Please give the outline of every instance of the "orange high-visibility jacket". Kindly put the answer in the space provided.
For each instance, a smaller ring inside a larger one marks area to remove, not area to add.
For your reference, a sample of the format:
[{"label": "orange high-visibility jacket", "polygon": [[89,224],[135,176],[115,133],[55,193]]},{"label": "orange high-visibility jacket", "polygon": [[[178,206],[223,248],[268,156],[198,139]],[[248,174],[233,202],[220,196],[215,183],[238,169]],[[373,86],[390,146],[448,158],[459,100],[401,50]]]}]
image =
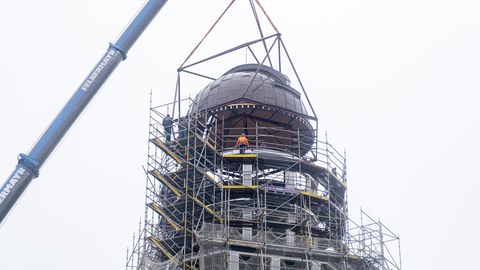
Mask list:
[{"label": "orange high-visibility jacket", "polygon": [[237,140],[236,146],[239,147],[237,146],[244,145],[249,146],[248,139],[244,136],[240,136]]}]

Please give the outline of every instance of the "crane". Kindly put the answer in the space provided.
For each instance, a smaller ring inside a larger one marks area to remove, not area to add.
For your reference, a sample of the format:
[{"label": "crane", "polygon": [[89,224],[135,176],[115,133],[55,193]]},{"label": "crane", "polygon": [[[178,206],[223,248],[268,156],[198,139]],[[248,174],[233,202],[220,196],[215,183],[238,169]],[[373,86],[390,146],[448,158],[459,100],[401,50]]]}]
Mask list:
[{"label": "crane", "polygon": [[32,148],[28,154],[20,154],[18,157],[18,163],[15,168],[0,189],[0,225],[4,220],[33,179],[39,176],[39,170],[86,107],[120,62],[127,58],[127,53],[150,23],[168,0],[148,0],[130,23],[114,43],[111,43],[106,52],[83,81],[70,99]]}]

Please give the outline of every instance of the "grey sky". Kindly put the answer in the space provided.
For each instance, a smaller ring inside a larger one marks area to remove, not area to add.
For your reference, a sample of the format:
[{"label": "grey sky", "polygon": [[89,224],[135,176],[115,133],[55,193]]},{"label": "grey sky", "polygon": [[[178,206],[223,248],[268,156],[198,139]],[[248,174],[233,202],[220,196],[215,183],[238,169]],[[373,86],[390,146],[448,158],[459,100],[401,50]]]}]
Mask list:
[{"label": "grey sky", "polygon": [[[260,0],[280,32],[318,115],[321,132],[328,131],[329,140],[340,150],[347,149],[350,214],[356,217],[361,206],[371,217],[378,218],[401,237],[403,269],[471,269],[480,238],[475,233],[480,224],[480,213],[476,196],[480,187],[479,159],[480,145],[480,90],[480,3],[476,1],[409,0],[405,1],[308,1]],[[76,125],[45,165],[9,218],[0,229],[0,269],[124,269],[126,253],[144,210],[145,177],[141,166],[146,163],[148,128],[149,92],[153,89],[155,105],[173,100],[177,68],[230,1],[210,0],[198,1],[170,0],[111,77]],[[21,152],[26,153],[78,86],[141,5],[144,0],[24,1],[0,0],[0,7],[0,82],[0,122],[2,133],[0,141],[0,183],[4,181],[16,165],[16,156]],[[218,32],[225,37],[225,43],[244,32],[239,27],[241,20],[252,20],[235,14],[222,25],[228,32]],[[205,85],[187,86],[192,96]],[[202,47],[207,54],[211,42]],[[226,66],[219,71],[227,71],[232,66]]]}]

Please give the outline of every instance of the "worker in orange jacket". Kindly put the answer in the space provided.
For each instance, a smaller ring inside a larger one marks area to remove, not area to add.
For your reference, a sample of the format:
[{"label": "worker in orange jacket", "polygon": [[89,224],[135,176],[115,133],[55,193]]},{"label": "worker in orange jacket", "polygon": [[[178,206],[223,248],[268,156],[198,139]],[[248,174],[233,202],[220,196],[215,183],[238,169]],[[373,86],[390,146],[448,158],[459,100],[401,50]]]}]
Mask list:
[{"label": "worker in orange jacket", "polygon": [[242,133],[240,137],[237,139],[236,146],[240,148],[240,154],[244,154],[245,152],[245,148],[249,146],[248,140],[245,136],[245,133]]}]

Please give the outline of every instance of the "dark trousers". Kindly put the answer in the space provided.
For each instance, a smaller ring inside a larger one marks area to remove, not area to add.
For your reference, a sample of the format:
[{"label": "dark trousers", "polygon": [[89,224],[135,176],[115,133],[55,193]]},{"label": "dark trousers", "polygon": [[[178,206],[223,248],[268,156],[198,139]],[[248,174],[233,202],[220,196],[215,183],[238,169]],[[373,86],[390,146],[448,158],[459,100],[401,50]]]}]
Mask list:
[{"label": "dark trousers", "polygon": [[239,145],[240,150],[240,154],[244,154],[245,153],[246,145],[244,144],[240,144],[242,145]]},{"label": "dark trousers", "polygon": [[171,140],[171,136],[172,128],[170,127],[166,127],[165,130],[166,141],[170,141]]}]

